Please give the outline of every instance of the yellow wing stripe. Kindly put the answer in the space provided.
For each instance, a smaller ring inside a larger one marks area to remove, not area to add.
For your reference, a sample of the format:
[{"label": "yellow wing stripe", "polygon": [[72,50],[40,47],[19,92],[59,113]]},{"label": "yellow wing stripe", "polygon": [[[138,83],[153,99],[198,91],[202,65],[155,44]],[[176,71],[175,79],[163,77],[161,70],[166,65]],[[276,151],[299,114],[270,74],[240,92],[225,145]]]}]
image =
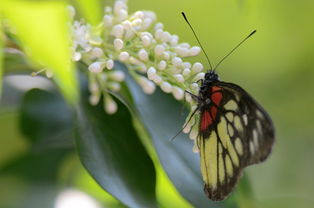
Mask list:
[{"label": "yellow wing stripe", "polygon": [[224,106],[225,109],[229,110],[233,110],[233,111],[237,110],[238,106],[236,102],[233,100],[231,100],[227,102]]},{"label": "yellow wing stripe", "polygon": [[220,183],[224,183],[223,182],[225,178],[225,174],[224,163],[222,152],[224,151],[222,151],[222,147],[220,143],[219,146],[219,179]]},{"label": "yellow wing stripe", "polygon": [[219,123],[217,127],[220,140],[222,142],[223,146],[223,147],[227,149],[232,160],[234,164],[234,165],[239,166],[239,159],[237,154],[231,141],[231,139],[228,133],[227,132],[227,123],[225,119],[225,118],[222,117],[220,122]]},{"label": "yellow wing stripe", "polygon": [[233,174],[233,168],[229,155],[226,155],[225,158],[226,168],[227,174],[231,177]]},{"label": "yellow wing stripe", "polygon": [[239,132],[242,132],[243,131],[243,127],[239,116],[235,116],[234,119],[234,124],[236,128]]},{"label": "yellow wing stripe", "polygon": [[239,155],[242,155],[243,153],[243,148],[242,143],[240,139],[241,138],[236,138],[235,141],[235,147]]},{"label": "yellow wing stripe", "polygon": [[217,165],[218,161],[217,154],[217,136],[216,134],[213,130],[209,138],[202,138],[201,141],[201,152],[200,150],[201,158],[201,170],[204,182],[208,185],[212,187],[214,190],[217,186]]}]

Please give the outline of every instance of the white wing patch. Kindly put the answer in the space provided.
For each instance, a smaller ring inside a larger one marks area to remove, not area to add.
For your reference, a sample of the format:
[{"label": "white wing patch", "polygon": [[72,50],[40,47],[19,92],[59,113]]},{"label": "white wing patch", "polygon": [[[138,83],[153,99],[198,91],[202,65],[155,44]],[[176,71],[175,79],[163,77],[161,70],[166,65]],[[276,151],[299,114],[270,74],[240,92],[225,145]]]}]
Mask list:
[{"label": "white wing patch", "polygon": [[229,112],[227,113],[226,114],[226,118],[227,118],[229,122],[233,122],[234,117],[233,114],[234,113]]},{"label": "white wing patch", "polygon": [[242,114],[244,115],[242,116],[245,126],[249,125],[248,124],[248,118],[246,114]]},{"label": "white wing patch", "polygon": [[238,107],[237,103],[233,100],[229,100],[224,106],[225,109],[228,110],[236,111]]},{"label": "white wing patch", "polygon": [[239,132],[242,132],[243,130],[243,125],[242,124],[239,116],[234,116],[234,124],[236,128]]},{"label": "white wing patch", "polygon": [[235,141],[235,146],[236,150],[240,156],[241,155],[243,154],[243,146],[241,141],[240,138],[236,138]]}]

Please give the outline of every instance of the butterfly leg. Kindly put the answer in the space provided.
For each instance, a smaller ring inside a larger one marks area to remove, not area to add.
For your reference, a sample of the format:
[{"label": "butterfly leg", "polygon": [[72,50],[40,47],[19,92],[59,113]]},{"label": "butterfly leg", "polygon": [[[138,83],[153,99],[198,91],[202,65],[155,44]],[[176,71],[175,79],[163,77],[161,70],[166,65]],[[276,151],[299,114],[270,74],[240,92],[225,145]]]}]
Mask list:
[{"label": "butterfly leg", "polygon": [[199,109],[200,108],[196,108],[192,113],[188,120],[187,121],[184,125],[182,129],[179,130],[177,134],[170,139],[172,141],[182,132],[185,127],[186,129],[186,127],[191,120],[195,114]]},{"label": "butterfly leg", "polygon": [[199,101],[199,97],[196,95],[195,95],[192,93],[186,90],[185,89],[185,93],[188,93],[192,98],[194,100],[198,102]]}]

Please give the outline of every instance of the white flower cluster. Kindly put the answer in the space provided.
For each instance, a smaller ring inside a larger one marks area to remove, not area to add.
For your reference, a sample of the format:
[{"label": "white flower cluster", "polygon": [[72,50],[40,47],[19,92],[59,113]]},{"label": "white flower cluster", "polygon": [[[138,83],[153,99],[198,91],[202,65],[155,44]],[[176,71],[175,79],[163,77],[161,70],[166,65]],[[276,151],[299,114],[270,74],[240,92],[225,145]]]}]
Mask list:
[{"label": "white flower cluster", "polygon": [[[132,14],[128,14],[128,8],[125,0],[116,0],[113,7],[106,7],[102,23],[95,28],[81,21],[75,21],[73,25],[73,60],[82,62],[88,65],[91,96],[89,101],[93,104],[97,104],[102,94],[104,96],[105,108],[108,113],[114,113],[117,107],[113,100],[108,93],[108,91],[119,91],[120,85],[124,78],[123,72],[112,70],[114,67],[114,60],[118,60],[128,66],[130,74],[142,88],[145,93],[152,94],[158,85],[163,92],[172,93],[176,100],[180,100],[184,99],[190,103],[192,109],[195,108],[195,103],[189,94],[185,93],[185,89],[197,95],[199,89],[198,80],[203,79],[205,74],[201,63],[191,63],[183,60],[184,58],[198,55],[201,51],[200,47],[196,46],[191,47],[188,43],[180,43],[178,36],[170,33],[164,29],[164,25],[160,22],[156,22],[156,14],[150,11],[138,11]],[[195,121],[190,121],[184,132],[191,132],[191,138],[194,138],[194,130],[190,128]]]}]

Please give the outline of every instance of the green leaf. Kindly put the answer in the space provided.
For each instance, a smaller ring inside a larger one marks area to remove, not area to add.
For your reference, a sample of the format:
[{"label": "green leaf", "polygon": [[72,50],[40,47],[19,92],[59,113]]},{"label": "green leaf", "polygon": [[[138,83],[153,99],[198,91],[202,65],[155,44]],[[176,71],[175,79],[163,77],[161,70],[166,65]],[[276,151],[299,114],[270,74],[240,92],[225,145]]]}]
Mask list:
[{"label": "green leaf", "polygon": [[44,77],[38,76],[34,77],[27,75],[20,74],[18,75],[7,75],[3,77],[3,89],[2,98],[0,101],[1,112],[8,110],[14,110],[21,105],[22,100],[26,92],[30,90],[35,88],[47,90],[56,90],[56,89],[52,81]]},{"label": "green leaf", "polygon": [[76,139],[77,147],[80,159],[85,167],[92,176],[99,184],[103,188],[127,206],[132,207],[157,207],[155,192],[156,175],[154,168],[153,163],[139,139],[132,124],[132,118],[129,111],[120,101],[116,100],[118,104],[118,112],[113,115],[106,114],[101,104],[94,107],[89,104],[87,96],[83,96],[81,105],[77,107],[77,134]]},{"label": "green leaf", "polygon": [[69,148],[73,147],[74,137],[73,133],[74,125],[73,121],[72,110],[66,104],[63,98],[59,94],[42,90],[37,89],[33,89],[26,93],[23,99],[20,112],[20,128],[23,134],[29,139],[32,144],[34,144],[34,148],[40,149],[41,151],[52,148]]},{"label": "green leaf", "polygon": [[3,38],[2,25],[1,18],[0,21],[0,98],[1,100],[2,90],[2,84],[3,68]]},{"label": "green leaf", "polygon": [[[133,96],[135,105],[140,117],[147,129],[151,137],[161,163],[169,177],[183,197],[185,197],[190,203],[196,207],[222,207],[223,203],[212,202],[208,199],[203,191],[203,182],[200,171],[199,162],[199,155],[192,152],[193,142],[184,134],[180,134],[174,141],[170,141],[170,138],[175,135],[178,130],[181,129],[185,119],[182,115],[182,103],[177,102],[171,95],[164,93],[158,89],[156,91],[153,95],[146,95],[130,76],[128,74],[126,81]],[[122,64],[116,64],[121,70],[128,71]],[[183,115],[188,115],[185,111]]]},{"label": "green leaf", "polygon": [[[41,207],[53,208],[53,207],[58,190],[57,181],[58,173],[65,156],[67,155],[68,151],[64,149],[55,149],[43,152],[30,151],[7,162],[4,166],[0,167],[0,180],[1,188],[6,191],[0,195],[0,208],[3,204],[4,207],[42,208]],[[5,183],[6,180],[12,180],[12,179],[18,182],[16,185],[11,183]],[[2,194],[7,195],[7,197],[3,198]]]},{"label": "green leaf", "polygon": [[[58,182],[59,174],[59,170],[62,166],[65,158],[73,149],[73,137],[70,133],[69,135],[62,133],[69,128],[73,133],[72,120],[72,114],[61,95],[55,93],[37,89],[34,89],[27,92],[23,98],[20,111],[20,126],[30,145],[29,149],[26,152],[15,154],[14,158],[7,161],[0,168],[0,180],[0,184],[2,188],[6,190],[5,195],[0,197],[0,207],[21,207],[25,208],[54,207],[56,196],[60,188]],[[6,180],[13,180],[13,183],[5,183]],[[11,142],[12,138],[5,138]],[[15,185],[14,181],[18,182]]]},{"label": "green leaf", "polygon": [[101,22],[102,10],[101,8],[103,8],[99,0],[77,0],[77,2],[79,6],[79,8],[82,13],[87,20],[89,22],[94,25],[98,24]]},{"label": "green leaf", "polygon": [[65,156],[69,151],[65,149],[53,149],[55,150],[43,151],[35,151],[31,150],[24,154],[15,158],[8,162],[0,168],[0,175],[14,175],[24,179],[32,182],[43,183],[47,182],[56,181],[58,175],[58,169],[62,162]]},{"label": "green leaf", "polygon": [[35,70],[34,66],[30,63],[24,53],[16,49],[12,48],[4,48],[3,70],[4,68],[5,70],[4,75],[6,74],[17,73],[21,74],[22,73],[27,73],[29,76]]},{"label": "green leaf", "polygon": [[8,1],[6,0],[1,2],[1,6],[0,10],[9,21],[10,25],[16,30],[17,36],[23,45],[24,49],[32,60],[41,66],[46,67],[54,72],[54,77],[64,95],[69,102],[73,103],[78,100],[77,85],[74,68],[71,61],[70,40],[68,11],[64,2],[53,2],[49,1],[45,2],[15,1]]}]

